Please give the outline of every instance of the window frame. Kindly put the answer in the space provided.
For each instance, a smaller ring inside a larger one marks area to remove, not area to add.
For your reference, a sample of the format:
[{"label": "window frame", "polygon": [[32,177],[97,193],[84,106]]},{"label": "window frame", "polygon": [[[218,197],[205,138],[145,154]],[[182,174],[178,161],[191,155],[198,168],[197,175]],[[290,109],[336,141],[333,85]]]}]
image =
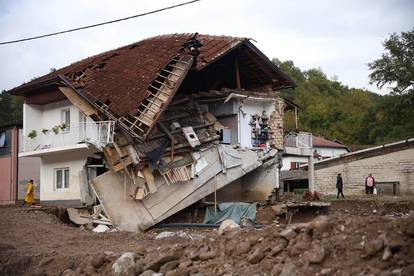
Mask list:
[{"label": "window frame", "polygon": [[[64,132],[69,132],[70,130],[71,115],[70,108],[66,108],[61,110],[61,123],[64,124],[65,124],[65,128],[61,130]],[[67,124],[67,120],[68,118],[68,122]],[[67,115],[68,113],[68,117]]]},{"label": "window frame", "polygon": [[[55,191],[67,190],[70,186],[70,169],[69,167],[65,167],[63,168],[55,168],[54,171],[54,187]],[[62,187],[58,187],[58,172],[61,172],[60,178]],[[67,175],[67,180],[66,178]]]}]

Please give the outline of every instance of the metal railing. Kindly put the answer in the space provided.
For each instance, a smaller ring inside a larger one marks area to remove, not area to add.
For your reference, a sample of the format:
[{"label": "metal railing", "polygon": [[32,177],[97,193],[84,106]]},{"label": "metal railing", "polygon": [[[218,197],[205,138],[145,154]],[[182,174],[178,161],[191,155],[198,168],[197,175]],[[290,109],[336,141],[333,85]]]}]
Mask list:
[{"label": "metal railing", "polygon": [[285,136],[284,144],[286,147],[305,148],[311,148],[313,147],[312,138],[312,134],[310,133],[304,132],[301,132],[297,133],[291,133]]},{"label": "metal railing", "polygon": [[74,145],[81,143],[89,143],[94,145],[99,149],[108,144],[113,142],[115,121],[100,121],[98,122],[85,122],[74,125],[72,124],[65,128],[58,128],[47,130],[30,130],[31,134],[29,138],[28,134],[23,136],[23,152],[35,151],[37,150],[48,149],[65,146]]}]

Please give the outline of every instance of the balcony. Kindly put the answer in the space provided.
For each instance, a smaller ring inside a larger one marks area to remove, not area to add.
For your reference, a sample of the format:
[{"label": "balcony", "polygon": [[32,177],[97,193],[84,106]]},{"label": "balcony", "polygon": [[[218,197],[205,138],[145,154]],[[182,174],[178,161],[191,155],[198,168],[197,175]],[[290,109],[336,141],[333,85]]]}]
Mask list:
[{"label": "balcony", "polygon": [[48,153],[46,152],[65,150],[76,148],[87,148],[88,144],[92,144],[99,149],[108,144],[113,142],[115,121],[101,121],[99,122],[86,122],[75,125],[72,124],[67,127],[55,127],[51,129],[43,129],[29,130],[28,135],[23,136],[23,150],[21,156],[32,156],[37,155],[41,152]]},{"label": "balcony", "polygon": [[285,146],[285,152],[288,154],[298,155],[311,156],[313,152],[312,149],[313,148],[312,135],[311,133],[304,132],[300,132],[298,133],[291,133],[285,136],[284,144]]}]

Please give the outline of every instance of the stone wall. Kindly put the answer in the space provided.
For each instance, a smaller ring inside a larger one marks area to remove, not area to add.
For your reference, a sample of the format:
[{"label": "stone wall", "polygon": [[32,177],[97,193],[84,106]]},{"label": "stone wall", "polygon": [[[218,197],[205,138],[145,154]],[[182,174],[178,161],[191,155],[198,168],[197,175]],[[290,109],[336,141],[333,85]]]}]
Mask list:
[{"label": "stone wall", "polygon": [[284,148],[284,134],[283,130],[284,112],[286,105],[283,99],[282,98],[278,98],[275,102],[275,111],[274,111],[270,114],[269,127],[269,128],[272,133],[269,137],[269,142],[271,147],[276,149],[283,150]]},{"label": "stone wall", "polygon": [[336,177],[338,173],[342,173],[344,184],[344,195],[360,195],[365,193],[365,179],[370,172],[377,182],[388,182],[399,181],[400,185],[399,190],[401,195],[414,194],[414,147],[412,147],[375,156],[369,156],[365,158],[356,158],[342,162],[332,162],[331,167],[329,164],[330,161],[325,161],[327,165],[319,166],[315,165],[315,190],[323,194],[336,194]]}]

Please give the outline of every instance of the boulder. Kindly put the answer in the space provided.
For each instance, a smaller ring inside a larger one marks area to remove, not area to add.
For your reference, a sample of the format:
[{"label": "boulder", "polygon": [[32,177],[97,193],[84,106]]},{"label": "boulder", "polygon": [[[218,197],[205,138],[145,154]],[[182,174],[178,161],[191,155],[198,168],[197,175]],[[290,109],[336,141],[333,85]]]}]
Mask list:
[{"label": "boulder", "polygon": [[239,243],[238,243],[234,251],[236,255],[241,255],[249,252],[251,248],[251,244],[248,242],[243,241]]},{"label": "boulder", "polygon": [[220,225],[220,226],[218,230],[218,234],[221,235],[226,232],[231,231],[232,231],[240,229],[240,226],[232,220],[230,219],[225,219]]},{"label": "boulder", "polygon": [[91,264],[94,268],[98,268],[102,266],[105,262],[106,256],[104,253],[99,253],[94,256],[93,256],[91,260]]},{"label": "boulder", "polygon": [[201,252],[198,257],[198,259],[203,261],[215,258],[216,257],[216,253],[213,251],[209,251],[207,252]]},{"label": "boulder", "polygon": [[141,276],[152,276],[157,273],[151,270],[146,270],[140,274],[138,275]]},{"label": "boulder", "polygon": [[382,239],[375,239],[367,242],[364,247],[364,251],[366,255],[367,256],[369,257],[374,255],[382,249],[384,245],[384,243]]},{"label": "boulder", "polygon": [[127,253],[122,254],[114,263],[112,266],[112,270],[114,275],[122,276],[133,275],[137,272],[135,271],[136,267],[136,263],[135,260],[138,256],[134,253],[130,252],[125,252]]},{"label": "boulder", "polygon": [[66,270],[62,272],[61,276],[75,276],[77,275],[74,270],[70,269],[66,269]]},{"label": "boulder", "polygon": [[158,271],[161,273],[165,273],[176,268],[179,264],[178,260],[173,260],[175,261],[168,262],[161,266],[160,270]]},{"label": "boulder", "polygon": [[281,236],[287,240],[291,240],[292,239],[297,235],[296,230],[295,232],[293,228],[287,227],[289,228],[287,228],[280,233],[280,237]]},{"label": "boulder", "polygon": [[178,259],[177,256],[171,255],[164,255],[166,256],[162,256],[154,260],[147,264],[144,268],[144,270],[151,270],[157,272],[159,271],[160,267],[168,262],[170,262]]},{"label": "boulder", "polygon": [[311,223],[311,224],[314,234],[322,234],[329,231],[331,229],[332,225],[328,217],[329,216],[317,216]]},{"label": "boulder", "polygon": [[322,263],[325,258],[326,254],[326,249],[318,245],[316,245],[310,250],[305,252],[304,255],[305,260],[306,260],[311,263],[315,264],[319,264]]},{"label": "boulder", "polygon": [[296,266],[292,263],[285,263],[281,272],[279,276],[294,276],[298,275],[298,270]]},{"label": "boulder", "polygon": [[264,258],[264,254],[262,248],[258,247],[248,256],[248,258],[247,259],[249,263],[254,264],[258,263],[259,262]]}]

